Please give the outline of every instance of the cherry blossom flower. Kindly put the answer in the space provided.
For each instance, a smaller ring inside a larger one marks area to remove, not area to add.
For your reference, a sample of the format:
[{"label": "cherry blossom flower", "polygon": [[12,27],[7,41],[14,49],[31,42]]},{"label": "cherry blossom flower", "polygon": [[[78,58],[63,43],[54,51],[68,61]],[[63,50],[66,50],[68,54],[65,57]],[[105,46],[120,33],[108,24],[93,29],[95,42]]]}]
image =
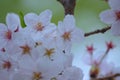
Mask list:
[{"label": "cherry blossom flower", "polygon": [[18,65],[17,60],[16,62],[13,58],[12,59],[10,55],[9,57],[9,55],[5,53],[6,54],[0,54],[0,79],[6,80],[10,80],[11,77],[15,71],[16,70],[18,69]]},{"label": "cherry blossom flower", "polygon": [[36,47],[35,48],[35,43],[33,39],[30,37],[24,34],[24,37],[23,35],[20,39],[19,37],[20,41],[18,42],[17,43],[17,44],[19,48],[18,51],[19,49],[18,58],[19,58],[23,56],[30,56],[34,59],[36,60],[36,58],[37,60],[40,54],[40,51],[39,53]]},{"label": "cherry blossom flower", "polygon": [[44,69],[43,71],[40,67],[39,68],[37,62],[33,60],[30,56],[25,56],[21,58],[19,62],[20,69],[16,72],[17,73],[13,75],[12,80],[21,80],[19,79],[28,80],[46,80],[44,79],[49,80],[45,78],[49,76],[47,74],[46,77],[44,71],[43,73]]},{"label": "cherry blossom flower", "polygon": [[108,75],[110,72],[111,74],[111,72],[113,69],[113,63],[109,63],[105,60],[103,61],[100,63],[99,64],[96,60],[96,63],[95,60],[91,67],[90,72],[90,77],[93,78],[102,78],[104,75],[104,77]]},{"label": "cherry blossom flower", "polygon": [[50,10],[46,10],[42,12],[38,15],[34,13],[29,13],[24,16],[25,24],[27,25],[26,30],[27,28],[27,31],[31,33],[34,38],[35,36],[36,35],[34,34],[39,33],[43,35],[44,34],[48,34],[52,31],[50,30],[53,30],[57,27],[52,23],[50,23],[51,18],[52,16],[52,12]]},{"label": "cherry blossom flower", "polygon": [[120,26],[119,28],[120,22],[120,1],[118,0],[109,0],[108,2],[111,8],[111,9],[106,10],[100,13],[100,17],[101,21],[107,24],[110,24],[111,26],[111,30],[112,34],[116,35],[120,35]]},{"label": "cherry blossom flower", "polygon": [[82,30],[78,29],[75,24],[75,20],[73,15],[66,15],[63,21],[64,22],[59,21],[58,26],[58,34],[63,41],[64,42],[73,42],[71,43],[76,42],[81,42],[84,38],[84,32],[83,34]]},{"label": "cherry blossom flower", "polygon": [[[55,67],[57,66],[50,63],[51,62],[47,63],[46,62],[44,59],[40,59],[43,61],[37,60],[39,61],[35,61],[30,57],[28,56],[24,57],[26,56],[22,57],[20,61],[19,62],[20,69],[19,70],[16,74],[15,73],[12,79],[15,80],[19,80],[19,77],[21,79],[22,78],[24,80],[50,80],[50,79],[58,74],[60,73],[57,73],[58,69],[58,67]],[[42,61],[42,66],[41,64]],[[45,65],[46,63],[46,67]],[[30,66],[32,67],[29,67]]]},{"label": "cherry blossom flower", "polygon": [[6,19],[6,23],[7,25],[0,23],[0,45],[1,43],[0,47],[3,48],[8,44],[11,43],[11,44],[15,42],[16,41],[14,41],[17,36],[17,34],[16,34],[19,30],[21,26],[20,25],[20,21],[18,15],[17,15],[13,13],[9,13],[8,15],[7,13]]}]

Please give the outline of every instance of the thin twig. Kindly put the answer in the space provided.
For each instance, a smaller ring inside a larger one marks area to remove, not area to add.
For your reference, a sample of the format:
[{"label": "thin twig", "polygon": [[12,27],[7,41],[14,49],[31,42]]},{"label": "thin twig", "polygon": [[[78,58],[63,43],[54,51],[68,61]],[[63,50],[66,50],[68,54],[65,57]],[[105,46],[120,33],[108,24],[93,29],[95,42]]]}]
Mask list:
[{"label": "thin twig", "polygon": [[85,35],[83,36],[87,37],[91,35],[97,34],[100,33],[104,33],[112,27],[108,26],[102,29],[99,29],[91,32],[85,33]]},{"label": "thin twig", "polygon": [[65,13],[65,15],[70,14],[74,15],[74,11],[76,3],[76,0],[56,0],[59,2],[63,5]]}]

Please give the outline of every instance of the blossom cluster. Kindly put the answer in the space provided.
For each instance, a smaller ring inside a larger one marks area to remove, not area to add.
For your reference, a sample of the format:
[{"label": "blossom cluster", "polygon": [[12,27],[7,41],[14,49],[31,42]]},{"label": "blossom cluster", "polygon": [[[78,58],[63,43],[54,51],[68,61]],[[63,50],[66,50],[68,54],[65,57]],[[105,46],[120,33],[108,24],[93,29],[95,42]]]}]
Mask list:
[{"label": "blossom cluster", "polygon": [[[120,67],[116,66],[113,62],[108,62],[107,59],[108,59],[107,56],[109,54],[110,50],[114,49],[115,47],[115,46],[111,40],[110,42],[106,42],[106,51],[105,52],[101,51],[100,50],[98,54],[98,51],[96,54],[95,50],[96,52],[96,47],[95,49],[93,45],[92,45],[85,47],[87,48],[86,51],[87,49],[87,54],[85,55],[83,61],[84,59],[84,62],[88,65],[92,67],[90,69],[89,72],[90,79],[99,80],[120,80],[120,76],[113,77],[115,76],[112,75],[120,74]],[[106,79],[105,78],[105,77],[110,77]]]},{"label": "blossom cluster", "polygon": [[108,3],[110,7],[110,9],[106,10],[102,12],[101,11],[100,17],[101,21],[103,21],[105,23],[110,25],[111,27],[111,31],[113,35],[115,35],[120,36],[120,0],[108,0]]},{"label": "blossom cluster", "polygon": [[26,27],[22,28],[20,24],[20,20],[18,15],[14,13],[8,13],[6,17],[6,24],[0,23],[0,80],[82,80],[83,78],[83,74],[81,69],[74,66],[72,66],[73,56],[71,52],[71,47],[73,43],[80,43],[84,38],[84,34],[81,30],[77,28],[75,24],[75,20],[73,15],[66,15],[63,21],[59,21],[57,26],[53,23],[51,23],[52,13],[50,10],[45,10],[38,15],[34,13],[29,13],[24,16],[24,20]]}]

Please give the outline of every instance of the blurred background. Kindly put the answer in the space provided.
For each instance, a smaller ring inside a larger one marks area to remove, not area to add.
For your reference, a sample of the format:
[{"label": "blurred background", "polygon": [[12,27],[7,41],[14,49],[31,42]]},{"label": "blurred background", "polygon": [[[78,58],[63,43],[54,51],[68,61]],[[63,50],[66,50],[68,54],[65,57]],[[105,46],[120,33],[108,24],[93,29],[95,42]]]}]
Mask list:
[{"label": "blurred background", "polygon": [[[55,0],[0,0],[0,21],[1,23],[5,23],[5,18],[7,14],[12,12],[17,14],[21,14],[22,13],[24,15],[30,12],[33,12],[38,14],[43,11],[47,9],[48,9],[52,10],[53,14],[52,21],[53,22],[57,25],[57,24],[59,20],[63,20],[64,16],[64,10],[61,4]],[[112,42],[116,45],[115,49],[111,50],[108,56],[108,61],[113,62],[118,66],[120,66],[119,60],[120,56],[120,37],[113,36],[110,32],[111,31],[108,31],[104,34],[98,34],[87,37],[86,37],[84,41],[78,44],[74,44],[72,51],[74,58],[73,65],[80,67],[84,72],[86,77],[88,75],[88,71],[90,67],[91,66],[86,65],[83,60],[84,55],[87,54],[86,50],[86,46],[89,45],[93,44],[96,50],[94,51],[99,54],[100,52],[104,52],[106,49],[106,47],[105,42],[108,41],[114,41]],[[99,16],[100,12],[104,10],[109,9],[109,7],[107,3],[102,0],[77,0],[76,4],[75,13],[76,25],[80,28],[86,33],[87,32],[94,31],[94,30],[103,28],[107,26],[107,25],[101,22]],[[88,80],[88,78],[83,79],[86,80]]]}]

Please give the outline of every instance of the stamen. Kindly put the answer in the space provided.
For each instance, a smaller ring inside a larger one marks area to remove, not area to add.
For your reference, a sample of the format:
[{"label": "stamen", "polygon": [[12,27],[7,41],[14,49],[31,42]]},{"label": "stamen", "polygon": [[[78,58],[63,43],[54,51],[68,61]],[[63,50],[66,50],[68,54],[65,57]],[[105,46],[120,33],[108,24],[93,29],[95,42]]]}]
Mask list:
[{"label": "stamen", "polygon": [[32,80],[39,80],[43,78],[41,75],[41,72],[33,72],[33,75]]},{"label": "stamen", "polygon": [[6,39],[11,40],[12,38],[12,33],[9,29],[7,32],[6,30],[5,37]]},{"label": "stamen", "polygon": [[12,66],[10,61],[4,61],[3,65],[2,65],[4,69],[10,69],[11,67]]},{"label": "stamen", "polygon": [[70,36],[70,32],[65,32],[62,36],[64,40],[70,40],[71,34]]},{"label": "stamen", "polygon": [[42,31],[44,27],[44,25],[43,27],[41,23],[38,23],[35,27],[36,30],[38,31]]},{"label": "stamen", "polygon": [[30,52],[31,48],[26,44],[27,45],[21,46],[19,47],[22,48],[23,52],[23,54],[30,54]]},{"label": "stamen", "polygon": [[45,55],[47,55],[49,57],[53,54],[55,49],[53,48],[51,49],[46,49]]}]

